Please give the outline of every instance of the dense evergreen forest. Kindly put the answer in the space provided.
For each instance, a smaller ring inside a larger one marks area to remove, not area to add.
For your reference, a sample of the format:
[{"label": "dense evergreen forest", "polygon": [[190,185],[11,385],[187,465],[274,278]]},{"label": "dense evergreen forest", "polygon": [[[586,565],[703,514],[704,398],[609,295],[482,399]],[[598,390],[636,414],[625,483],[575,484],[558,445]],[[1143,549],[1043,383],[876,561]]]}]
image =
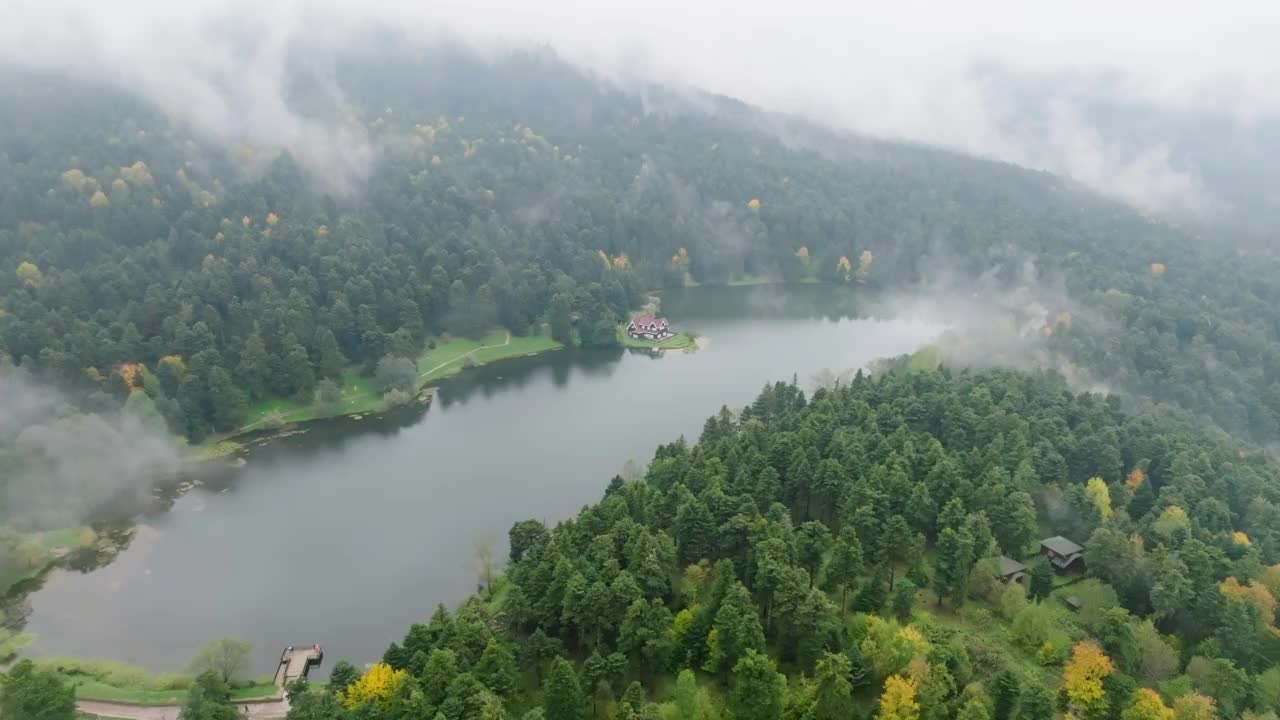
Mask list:
[{"label": "dense evergreen forest", "polygon": [[[340,662],[327,688],[293,688],[292,719],[309,720],[672,718],[962,720],[1187,720],[1271,718],[1279,711],[1280,465],[1261,445],[1280,439],[1280,328],[1274,257],[1151,219],[1052,176],[926,148],[856,139],[719,98],[648,88],[613,88],[541,52],[483,61],[457,50],[403,53],[348,56],[335,72],[346,101],[333,111],[301,72],[292,97],[299,107],[354,130],[352,145],[370,150],[368,165],[318,165],[303,147],[293,155],[214,142],[128,96],[49,77],[0,75],[0,230],[0,381],[65,389],[63,414],[124,412],[135,430],[162,429],[196,441],[240,427],[247,404],[274,397],[321,397],[353,367],[381,380],[440,336],[545,333],[566,344],[611,345],[617,324],[655,288],[760,277],[858,284],[876,290],[1066,288],[1037,340],[1076,370],[1157,404],[1126,412],[1119,398],[1073,393],[1057,373],[889,369],[807,397],[795,383],[769,385],[751,406],[709,418],[698,442],[663,445],[640,477],[613,478],[602,501],[554,528],[532,519],[512,527],[508,567],[489,561],[476,596],[413,627],[366,673]],[[4,678],[0,713],[69,719],[74,700],[57,678],[23,663]],[[184,720],[234,718],[223,681],[206,674],[193,687]],[[30,429],[0,422],[0,485],[33,462]],[[1035,551],[1052,534],[1084,544],[1083,572],[1060,574]],[[1025,581],[1002,583],[999,556],[1027,563]]]},{"label": "dense evergreen forest", "polygon": [[[1273,257],[1240,254],[1227,238],[1202,238],[1084,192],[1060,178],[929,149],[851,138],[720,98],[606,85],[541,52],[486,62],[456,50],[396,53],[348,56],[334,73],[346,97],[342,118],[374,157],[367,170],[309,168],[246,143],[227,149],[126,95],[41,76],[4,75],[0,164],[0,344],[9,360],[74,391],[88,410],[116,409],[131,395],[135,412],[192,439],[238,427],[247,402],[278,396],[309,398],[354,362],[371,375],[383,358],[412,357],[435,335],[483,333],[498,326],[591,345],[615,342],[609,328],[656,287],[757,276],[791,280],[807,277],[903,290],[979,280],[998,289],[1026,283],[1065,286],[1070,297],[1046,331],[1049,348],[1109,386],[1200,412],[1231,432],[1264,443],[1280,436],[1280,349]],[[292,91],[298,108],[320,105],[303,72]]]},{"label": "dense evergreen forest", "polygon": [[[327,687],[292,688],[294,720],[544,718],[551,720],[624,718],[709,719],[1049,720],[1059,713],[1082,720],[1200,720],[1273,717],[1280,708],[1280,639],[1275,616],[1280,571],[1280,463],[1164,412],[1127,415],[1112,398],[1073,393],[1057,374],[898,370],[807,396],[792,383],[769,384],[750,406],[710,417],[696,445],[682,439],[658,448],[644,473],[612,479],[602,500],[552,528],[532,519],[511,527],[507,572],[499,577],[496,562],[481,567],[479,592],[452,612],[441,606],[364,672],[338,661]],[[1085,544],[1083,564],[1060,573],[1035,551],[1041,537],[1061,533]],[[219,678],[204,676],[182,717],[201,720],[228,706]],[[1000,555],[1027,562],[1026,578],[1001,582]]]}]

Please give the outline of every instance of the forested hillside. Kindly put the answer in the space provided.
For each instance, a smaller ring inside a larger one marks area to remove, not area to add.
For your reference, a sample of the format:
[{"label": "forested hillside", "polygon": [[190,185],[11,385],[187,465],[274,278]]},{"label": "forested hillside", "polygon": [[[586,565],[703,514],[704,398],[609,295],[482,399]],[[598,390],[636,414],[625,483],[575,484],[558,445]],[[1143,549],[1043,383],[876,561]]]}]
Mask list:
[{"label": "forested hillside", "polygon": [[125,95],[47,77],[4,75],[0,171],[0,345],[10,359],[75,390],[90,409],[118,408],[131,393],[140,412],[193,439],[239,427],[246,402],[280,396],[308,398],[353,362],[370,374],[384,357],[415,357],[429,338],[445,333],[479,335],[500,325],[516,333],[548,332],[567,342],[613,343],[611,328],[649,289],[691,282],[718,283],[741,277],[810,278],[908,290],[938,282],[1065,285],[1072,319],[1047,328],[1049,347],[1111,387],[1183,406],[1244,437],[1266,442],[1280,437],[1280,348],[1273,257],[1240,256],[1227,238],[1200,238],[1084,192],[1055,177],[929,149],[850,138],[722,99],[650,88],[622,90],[594,80],[544,52],[484,61],[455,50],[345,57],[335,79],[347,97],[340,110],[325,109],[304,76],[291,88],[296,106],[359,128],[350,141],[371,151],[370,167],[304,171],[291,159],[245,142],[226,148]]},{"label": "forested hillside", "polygon": [[[302,695],[290,718],[504,718],[888,718],[896,719],[1049,720],[1058,710],[1077,718],[1168,719],[1263,717],[1280,709],[1280,646],[1274,615],[1280,584],[1280,465],[1267,453],[1249,453],[1164,414],[1128,416],[1111,399],[1072,393],[1056,376],[995,372],[891,373],[806,397],[794,384],[768,385],[752,405],[709,418],[697,444],[680,441],[658,448],[642,479],[614,478],[601,501],[551,529],[532,519],[510,529],[510,568],[497,582],[481,573],[482,590],[453,614],[442,607],[387,650],[382,663],[362,674],[339,662],[328,692]],[[1035,552],[1040,538],[1058,533],[1082,541],[1087,572],[1058,573]],[[1025,559],[1028,578],[1003,584],[990,557]]]}]

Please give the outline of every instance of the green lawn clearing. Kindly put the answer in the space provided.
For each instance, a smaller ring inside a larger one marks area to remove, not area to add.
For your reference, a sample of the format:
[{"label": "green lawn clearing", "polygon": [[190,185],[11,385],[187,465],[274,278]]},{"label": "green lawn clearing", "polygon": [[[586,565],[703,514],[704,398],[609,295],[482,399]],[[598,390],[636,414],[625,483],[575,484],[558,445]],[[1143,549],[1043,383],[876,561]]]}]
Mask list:
[{"label": "green lawn clearing", "polygon": [[[77,699],[129,703],[143,705],[176,705],[186,701],[187,690],[149,690],[141,688],[122,688],[107,684],[98,680],[82,676],[74,676],[67,679],[75,686]],[[244,700],[276,697],[278,692],[273,684],[265,684],[231,690],[232,700]]]},{"label": "green lawn clearing", "polygon": [[[335,404],[321,405],[311,401],[292,398],[272,397],[253,403],[247,411],[245,423],[232,436],[276,426],[338,416],[386,411],[382,388],[375,379],[361,374],[358,367],[352,366],[345,370],[341,379],[341,400]],[[470,365],[479,365],[506,358],[543,352],[561,347],[560,343],[545,335],[515,336],[504,330],[492,332],[480,339],[452,338],[438,340],[421,354],[416,362],[419,388],[455,374]],[[200,460],[231,456],[243,446],[223,437],[196,448],[195,457]]]}]

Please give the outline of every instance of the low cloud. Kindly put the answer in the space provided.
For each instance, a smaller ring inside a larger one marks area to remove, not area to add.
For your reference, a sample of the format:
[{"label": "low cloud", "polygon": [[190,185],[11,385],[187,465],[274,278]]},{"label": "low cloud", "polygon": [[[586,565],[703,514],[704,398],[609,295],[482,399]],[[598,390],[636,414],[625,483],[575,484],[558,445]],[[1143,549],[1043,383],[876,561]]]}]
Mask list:
[{"label": "low cloud", "polygon": [[3,511],[3,522],[33,529],[73,526],[85,520],[105,503],[130,495],[148,492],[159,472],[172,472],[179,464],[178,448],[162,430],[151,428],[131,417],[117,414],[80,414],[58,390],[40,384],[22,371],[0,364],[0,458],[0,507]]},{"label": "low cloud", "polygon": [[[870,135],[929,143],[1065,174],[1146,208],[1209,211],[1221,204],[1192,167],[1175,161],[1166,138],[1131,133],[1122,141],[1083,107],[1101,86],[1143,107],[1170,112],[1208,112],[1245,125],[1280,116],[1280,57],[1273,50],[1280,6],[1239,0],[1199,6],[1142,0],[1051,5],[1005,0],[943,4],[918,0],[890,3],[821,1],[723,3],[633,2],[512,4],[498,0],[441,0],[425,5],[383,0],[288,0],[272,3],[226,0],[102,2],[19,0],[6,6],[6,21],[0,29],[0,61],[27,67],[57,69],[133,91],[220,141],[290,149],[316,177],[339,191],[357,186],[378,153],[354,110],[347,108],[329,70],[336,53],[389,31],[421,46],[452,36],[486,52],[540,45],[619,83],[663,83],[706,90]],[[289,101],[289,77],[300,69],[333,101],[320,114],[299,112]],[[1020,89],[1028,83],[1038,88],[1031,98]]]}]

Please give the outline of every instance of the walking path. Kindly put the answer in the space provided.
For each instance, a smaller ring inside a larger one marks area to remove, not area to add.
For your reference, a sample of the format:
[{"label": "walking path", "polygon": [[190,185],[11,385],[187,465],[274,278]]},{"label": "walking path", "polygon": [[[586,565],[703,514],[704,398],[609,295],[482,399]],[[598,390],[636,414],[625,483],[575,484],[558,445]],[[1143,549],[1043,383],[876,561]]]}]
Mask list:
[{"label": "walking path", "polygon": [[[77,710],[82,714],[107,718],[119,718],[125,720],[177,720],[181,706],[144,706],[98,701],[81,700],[77,702]],[[242,717],[246,717],[250,720],[268,720],[282,718],[287,714],[289,707],[286,698],[275,701],[245,704],[241,703],[236,704],[236,708]],[[243,711],[247,706],[248,714]]]},{"label": "walking path", "polygon": [[[284,689],[288,684],[305,677],[310,667],[321,662],[323,655],[319,645],[307,646],[289,646],[282,654],[275,678],[279,698],[260,701],[241,701],[233,703],[241,717],[250,720],[266,720],[286,717],[290,708]],[[177,720],[181,707],[177,705],[162,705],[150,706],[91,700],[79,700],[76,709],[84,715],[125,720]]]},{"label": "walking path", "polygon": [[482,350],[491,348],[504,347],[509,345],[511,340],[511,334],[508,330],[504,343],[493,345],[483,345],[470,351],[438,365],[426,371],[419,374],[419,378],[425,378],[438,370],[472,355]]}]

